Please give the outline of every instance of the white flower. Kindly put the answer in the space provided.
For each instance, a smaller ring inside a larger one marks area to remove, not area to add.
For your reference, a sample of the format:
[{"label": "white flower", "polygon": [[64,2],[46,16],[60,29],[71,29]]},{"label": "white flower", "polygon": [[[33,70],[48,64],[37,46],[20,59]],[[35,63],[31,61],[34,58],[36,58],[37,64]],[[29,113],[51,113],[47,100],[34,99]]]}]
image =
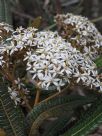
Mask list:
[{"label": "white flower", "polygon": [[6,62],[3,60],[3,56],[0,56],[0,66],[4,66],[2,65]]},{"label": "white flower", "polygon": [[[99,54],[100,50],[102,50],[101,47],[102,49],[102,36],[98,30],[96,28],[93,23],[91,23],[88,19],[88,18],[76,15],[70,14],[72,13],[67,13],[66,15],[64,14],[59,14],[55,17],[55,21],[56,21],[59,28],[62,28],[60,32],[61,35],[65,37],[65,36],[69,38],[66,40],[70,39],[70,41],[74,41],[74,45],[75,43],[79,46],[76,47],[79,51],[81,47],[81,52],[86,54],[87,56],[91,57],[91,59],[95,60],[95,59]],[[72,31],[73,34],[71,36],[69,32],[70,31]],[[72,28],[69,27],[72,26]]]},{"label": "white flower", "polygon": [[24,86],[25,85],[21,82],[20,78],[17,78],[17,80],[15,80],[15,84],[17,85],[20,90],[22,86],[23,88]]},{"label": "white flower", "polygon": [[84,49],[85,54],[84,52],[84,54],[92,59],[92,58],[96,56],[94,55],[98,53],[96,52],[94,48],[94,51],[92,51],[90,46],[88,47],[85,46]]},{"label": "white flower", "polygon": [[0,24],[1,28],[2,26],[4,30],[8,32],[6,33],[10,32],[13,32],[12,26],[6,23],[2,22]]},{"label": "white flower", "polygon": [[18,96],[18,92],[14,90],[11,89],[13,88],[8,87],[8,91],[10,94],[11,99],[14,101],[14,102],[16,106],[19,102],[20,104],[20,98]]},{"label": "white flower", "polygon": [[[46,76],[42,79],[44,80],[43,83],[43,87],[45,87],[48,91],[49,86],[52,84],[56,86],[60,86],[58,85],[58,81],[60,81],[60,79],[58,78],[56,78],[56,74],[52,74],[51,76],[50,72],[48,75],[44,75]],[[44,86],[45,85],[47,86]]]},{"label": "white flower", "polygon": [[30,63],[28,61],[27,63],[27,68],[26,69],[27,71],[31,69],[32,67]]},{"label": "white flower", "polygon": [[36,38],[34,38],[36,45],[37,48],[34,52],[33,50],[28,52],[27,53],[24,59],[25,60],[27,61],[27,71],[31,74],[33,82],[37,84],[41,88],[49,90],[50,87],[54,86],[60,91],[62,87],[68,83],[70,84],[70,80],[73,76],[75,78],[76,82],[77,83],[82,82],[83,84],[84,85],[94,87],[96,86],[93,83],[95,77],[97,80],[97,74],[96,69],[95,71],[96,66],[93,61],[89,58],[86,60],[84,56],[77,50],[71,46],[71,44],[67,42],[67,44],[59,35],[58,37],[57,33],[53,33],[49,31],[46,32],[39,32],[36,34],[35,35]]},{"label": "white flower", "polygon": [[[4,52],[8,54],[8,56],[13,57],[11,56],[20,52],[24,51],[24,58],[23,60],[26,65],[27,76],[29,80],[41,89],[44,89],[49,90],[50,88],[54,88],[60,91],[67,84],[71,85],[69,84],[71,83],[73,78],[74,78],[76,83],[84,83],[82,84],[92,88],[96,87],[97,89],[97,83],[99,86],[100,82],[98,80],[98,74],[95,70],[96,66],[93,61],[89,58],[86,58],[86,55],[81,53],[77,49],[72,47],[70,42],[65,42],[65,40],[60,37],[57,32],[46,31],[36,32],[35,34],[35,29],[31,28],[23,29],[24,28],[19,28],[11,37],[11,41],[9,41],[10,46],[6,47],[5,43],[3,48],[1,48],[0,55],[2,56]],[[18,78],[15,82],[20,90],[23,85],[19,79]],[[16,97],[19,98],[16,96],[16,92],[13,92],[13,94],[11,93],[14,98]],[[1,60],[5,59],[1,57]],[[90,47],[89,50],[90,52]],[[2,65],[2,60],[1,63]]]},{"label": "white flower", "polygon": [[78,73],[75,73],[73,77],[77,77],[76,83],[77,82],[78,84],[81,79],[83,83],[84,82],[85,82],[87,78],[86,76],[89,74],[85,73],[82,74],[78,72],[80,71],[78,71],[76,72]]}]

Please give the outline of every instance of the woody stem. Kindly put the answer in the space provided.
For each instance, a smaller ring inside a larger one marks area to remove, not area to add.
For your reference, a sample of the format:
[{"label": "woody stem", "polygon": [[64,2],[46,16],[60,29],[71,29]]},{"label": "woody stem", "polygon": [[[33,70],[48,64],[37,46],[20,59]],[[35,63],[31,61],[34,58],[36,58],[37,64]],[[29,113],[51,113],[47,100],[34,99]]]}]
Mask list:
[{"label": "woody stem", "polygon": [[58,92],[50,96],[44,100],[40,102],[46,102],[51,99],[58,96],[67,91],[69,86],[68,86],[65,88],[60,92]]},{"label": "woody stem", "polygon": [[40,95],[40,90],[41,89],[37,88],[36,96],[35,99],[34,106],[38,104],[39,103]]}]

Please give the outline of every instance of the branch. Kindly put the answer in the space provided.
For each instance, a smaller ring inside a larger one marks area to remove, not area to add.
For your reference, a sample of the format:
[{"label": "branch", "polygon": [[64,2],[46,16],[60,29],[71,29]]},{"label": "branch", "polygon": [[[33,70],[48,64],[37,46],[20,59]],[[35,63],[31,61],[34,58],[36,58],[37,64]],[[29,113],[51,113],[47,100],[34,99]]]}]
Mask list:
[{"label": "branch", "polygon": [[38,104],[39,103],[40,93],[40,89],[38,87],[37,90],[35,100],[34,106]]},{"label": "branch", "polygon": [[42,101],[41,100],[41,104],[43,102],[45,102],[51,99],[60,95],[68,90],[69,86],[70,85],[66,86],[61,92],[58,92],[50,96]]},{"label": "branch", "polygon": [[91,22],[93,22],[94,23],[102,20],[102,16],[99,17],[91,20]]}]

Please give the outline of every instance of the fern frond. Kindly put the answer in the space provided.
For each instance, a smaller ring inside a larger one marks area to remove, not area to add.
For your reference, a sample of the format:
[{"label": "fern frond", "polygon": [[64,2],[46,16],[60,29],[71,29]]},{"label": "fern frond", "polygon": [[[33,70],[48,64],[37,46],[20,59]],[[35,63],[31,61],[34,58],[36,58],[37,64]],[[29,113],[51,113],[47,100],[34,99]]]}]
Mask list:
[{"label": "fern frond", "polygon": [[11,99],[8,93],[8,90],[6,86],[4,85],[6,84],[1,85],[0,83],[0,128],[4,129],[5,133],[6,131],[7,136],[27,136],[24,133],[24,124],[22,111],[18,108],[20,107],[15,107],[14,103]]}]

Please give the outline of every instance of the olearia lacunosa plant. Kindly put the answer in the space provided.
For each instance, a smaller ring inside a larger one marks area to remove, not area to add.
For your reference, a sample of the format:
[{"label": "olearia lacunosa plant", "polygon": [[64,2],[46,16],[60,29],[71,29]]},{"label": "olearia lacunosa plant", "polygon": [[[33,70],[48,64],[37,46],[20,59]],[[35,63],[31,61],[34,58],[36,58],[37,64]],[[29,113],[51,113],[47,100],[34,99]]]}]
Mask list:
[{"label": "olearia lacunosa plant", "polygon": [[102,76],[101,72],[102,64],[102,36],[93,24],[87,18],[71,14],[67,13],[69,14],[63,15],[58,15],[54,18],[59,30],[51,31],[44,30],[40,31],[33,27],[24,28],[20,26],[15,30],[8,24],[4,23],[0,23],[0,129],[5,132],[5,136],[87,136],[88,134],[102,123]]}]

